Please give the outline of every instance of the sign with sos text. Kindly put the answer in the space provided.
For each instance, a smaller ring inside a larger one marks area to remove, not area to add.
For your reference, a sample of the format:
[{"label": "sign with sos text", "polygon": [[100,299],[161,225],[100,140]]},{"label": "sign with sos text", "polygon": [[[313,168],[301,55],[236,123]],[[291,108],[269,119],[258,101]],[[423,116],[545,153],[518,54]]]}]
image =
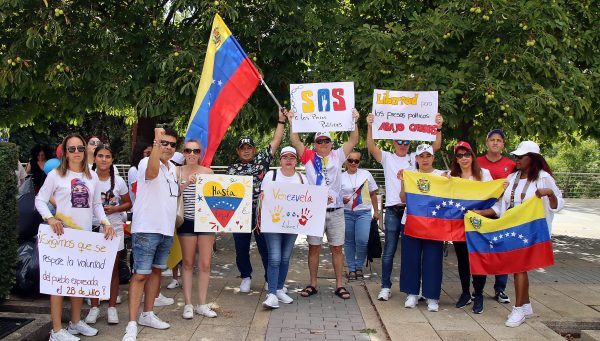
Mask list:
[{"label": "sign with sos text", "polygon": [[352,117],[352,110],[355,106],[354,87],[354,82],[338,82],[334,83],[322,83],[290,84],[290,93],[291,109],[295,114],[292,126],[293,131],[297,133],[306,132],[339,131],[350,131],[354,130],[354,123]]},{"label": "sign with sos text", "polygon": [[373,139],[415,140],[418,141],[435,141],[437,132],[437,126],[435,123],[435,118],[438,112],[438,91],[395,91],[375,89],[373,97],[373,109],[374,119],[372,127]]}]

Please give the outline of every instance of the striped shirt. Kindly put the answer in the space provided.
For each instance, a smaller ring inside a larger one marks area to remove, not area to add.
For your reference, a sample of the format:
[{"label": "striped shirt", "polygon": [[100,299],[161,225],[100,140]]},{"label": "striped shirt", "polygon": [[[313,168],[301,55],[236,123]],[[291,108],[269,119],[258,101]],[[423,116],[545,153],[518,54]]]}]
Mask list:
[{"label": "striped shirt", "polygon": [[184,218],[190,220],[195,220],[195,205],[196,189],[196,185],[192,183],[185,188],[182,193],[183,197],[184,213]]}]

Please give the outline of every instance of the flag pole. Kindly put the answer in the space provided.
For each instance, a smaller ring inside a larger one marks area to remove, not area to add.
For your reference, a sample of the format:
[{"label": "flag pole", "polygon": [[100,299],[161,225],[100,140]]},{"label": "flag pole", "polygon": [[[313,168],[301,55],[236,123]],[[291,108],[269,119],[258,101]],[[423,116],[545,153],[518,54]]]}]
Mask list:
[{"label": "flag pole", "polygon": [[278,107],[280,110],[282,107],[281,105],[274,95],[271,90],[266,83],[265,83],[263,78],[260,78],[261,83],[265,88]]}]

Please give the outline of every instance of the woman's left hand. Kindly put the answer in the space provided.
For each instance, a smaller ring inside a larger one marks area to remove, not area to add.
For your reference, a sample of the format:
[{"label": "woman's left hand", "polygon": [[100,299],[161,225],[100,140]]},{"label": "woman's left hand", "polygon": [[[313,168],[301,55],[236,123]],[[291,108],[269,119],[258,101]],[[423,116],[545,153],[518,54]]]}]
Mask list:
[{"label": "woman's left hand", "polygon": [[435,122],[437,126],[437,128],[441,129],[443,125],[444,121],[443,117],[442,115],[438,113],[435,118]]},{"label": "woman's left hand", "polygon": [[380,216],[379,211],[375,211],[372,218],[375,220],[379,220]]},{"label": "woman's left hand", "polygon": [[106,240],[112,240],[115,236],[116,234],[114,228],[110,225],[104,225],[104,229],[103,227],[104,232],[104,236]]},{"label": "woman's left hand", "polygon": [[553,192],[551,188],[538,188],[535,193],[536,195],[536,196],[540,197],[540,198],[545,196],[549,196],[553,195]]}]

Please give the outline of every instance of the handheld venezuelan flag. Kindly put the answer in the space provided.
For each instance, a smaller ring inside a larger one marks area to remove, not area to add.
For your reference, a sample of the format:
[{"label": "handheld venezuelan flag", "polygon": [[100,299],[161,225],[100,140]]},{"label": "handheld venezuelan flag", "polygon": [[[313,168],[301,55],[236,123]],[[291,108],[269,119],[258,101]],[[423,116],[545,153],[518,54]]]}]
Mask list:
[{"label": "handheld venezuelan flag", "polygon": [[467,180],[455,177],[449,178],[442,176],[405,170],[403,174],[406,197],[406,214],[405,233],[410,236],[423,239],[446,241],[465,241],[464,222],[464,215],[468,210],[489,208],[494,205],[498,198],[503,192],[503,179],[486,182]]},{"label": "handheld venezuelan flag", "polygon": [[215,153],[227,129],[239,111],[259,84],[261,78],[260,74],[218,14],[216,14],[213,23],[209,40],[200,82],[186,133],[186,139],[194,138],[199,140],[204,148],[202,165],[210,166]]},{"label": "handheld venezuelan flag", "polygon": [[370,203],[370,194],[368,188],[368,180],[364,180],[366,181],[353,193],[354,197],[352,205],[352,209],[364,203]]},{"label": "handheld venezuelan flag", "polygon": [[541,198],[533,197],[516,207],[508,210],[500,219],[489,219],[469,211],[464,218],[467,243],[471,273],[481,275],[510,274],[528,271],[553,265],[554,261],[551,239]]}]

